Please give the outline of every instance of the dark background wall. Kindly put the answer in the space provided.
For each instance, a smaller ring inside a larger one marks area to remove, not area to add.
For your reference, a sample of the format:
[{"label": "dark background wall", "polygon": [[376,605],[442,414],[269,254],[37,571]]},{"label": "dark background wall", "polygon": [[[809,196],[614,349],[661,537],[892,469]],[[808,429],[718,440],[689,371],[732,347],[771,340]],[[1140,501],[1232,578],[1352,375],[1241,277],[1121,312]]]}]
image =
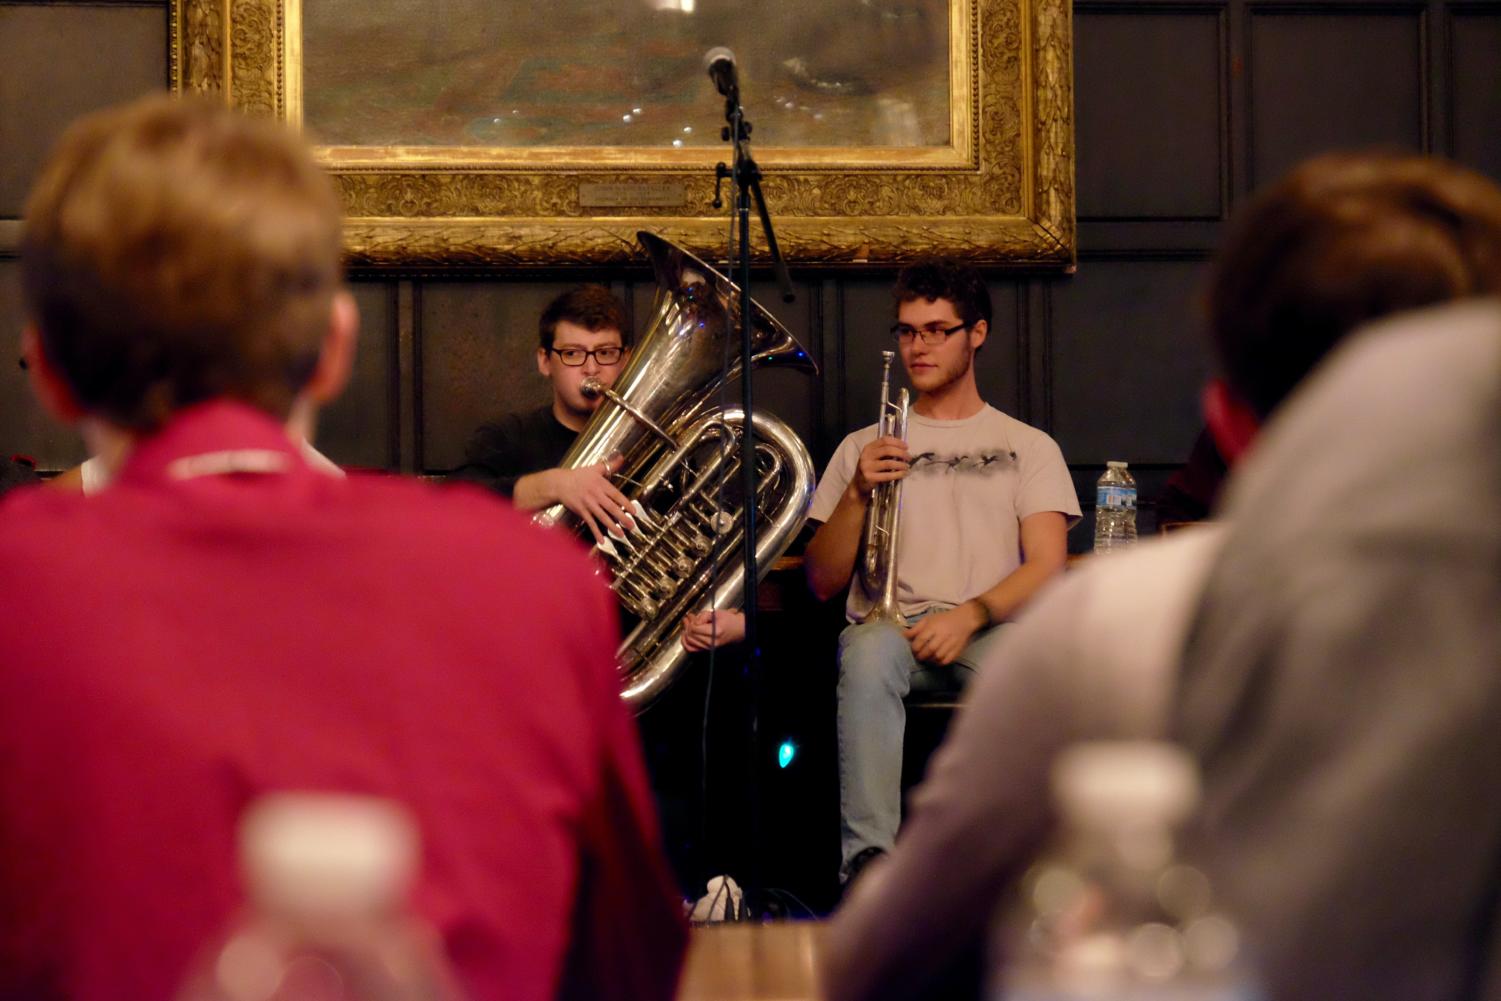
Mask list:
[{"label": "dark background wall", "polygon": [[[995,405],[1054,434],[1064,451],[1086,509],[1106,459],[1129,459],[1147,500],[1186,455],[1199,427],[1196,392],[1208,368],[1193,307],[1204,267],[1230,213],[1250,191],[1309,153],[1338,147],[1380,144],[1447,154],[1501,179],[1501,0],[1077,0],[1074,7],[1080,252],[1077,275],[993,277],[997,332],[981,357],[981,388]],[[319,445],[345,465],[434,474],[458,462],[466,436],[481,420],[546,398],[532,363],[535,316],[549,297],[578,280],[605,280],[626,295],[640,324],[653,290],[645,272],[472,273],[460,277],[354,275],[365,331],[359,367],[349,394],[326,415]],[[21,318],[15,257],[24,192],[48,145],[67,121],[83,111],[168,85],[165,0],[0,1],[0,344],[14,344]],[[822,365],[823,378],[764,372],[758,398],[804,436],[820,469],[845,431],[875,419],[879,356],[890,320],[887,271],[795,272],[799,301],[776,311]],[[772,816],[793,800],[810,805],[794,831],[771,821],[768,842],[789,867],[778,878],[820,901],[833,868],[831,651],[786,621],[828,616],[792,593],[790,615],[768,616],[771,703],[782,708],[762,728],[770,740],[801,733],[811,752],[770,796]],[[46,469],[65,468],[84,457],[77,439],[38,415],[14,363],[0,364],[0,453],[29,453]],[[696,726],[704,698],[701,673],[645,719],[648,737],[670,756],[688,754],[681,729]],[[664,803],[694,827],[699,812],[681,802],[697,779],[685,772]],[[713,822],[736,827],[739,795],[731,781]],[[1089,548],[1088,519],[1072,534],[1071,549]],[[777,303],[765,285],[756,290],[763,303]]]},{"label": "dark background wall", "polygon": [[[996,405],[1051,432],[1059,440],[1087,507],[1092,482],[1108,458],[1129,459],[1147,499],[1185,456],[1199,425],[1196,395],[1207,364],[1199,344],[1194,300],[1205,262],[1229,213],[1246,193],[1310,152],[1377,143],[1445,153],[1501,178],[1501,2],[1356,0],[1079,0],[1074,4],[1080,262],[1076,276],[994,277],[998,335],[982,357],[982,387]],[[530,361],[534,318],[547,297],[581,278],[610,281],[645,319],[652,290],[646,273],[471,274],[462,280],[354,275],[365,322],[360,366],[350,393],[327,416],[319,442],[340,463],[430,474],[457,462],[467,433],[482,419],[544,398]],[[21,321],[14,255],[26,186],[52,138],[77,113],[167,85],[167,13],[163,0],[0,2],[0,337],[12,338]],[[777,311],[823,365],[823,379],[767,373],[761,399],[801,433],[821,466],[845,431],[873,419],[890,272],[797,273],[799,303]],[[44,469],[64,468],[83,457],[76,439],[38,416],[13,365],[0,366],[0,450],[33,455]],[[1073,532],[1073,549],[1088,548],[1088,523]]]}]

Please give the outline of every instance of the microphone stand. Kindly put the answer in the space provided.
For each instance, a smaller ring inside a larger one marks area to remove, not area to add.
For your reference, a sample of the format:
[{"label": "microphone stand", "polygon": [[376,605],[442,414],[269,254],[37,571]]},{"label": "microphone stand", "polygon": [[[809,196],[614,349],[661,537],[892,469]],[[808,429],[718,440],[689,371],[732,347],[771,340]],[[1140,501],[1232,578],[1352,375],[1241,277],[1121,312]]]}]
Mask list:
[{"label": "microphone stand", "polygon": [[760,185],[761,173],[748,148],[752,125],[745,117],[737,86],[730,86],[725,103],[726,124],[720,136],[733,146],[733,167],[717,163],[715,209],[723,205],[718,193],[719,182],[728,179],[734,184],[738,248],[732,240],[727,256],[740,294],[741,394],[744,419],[740,451],[743,498],[745,657],[745,676],[748,688],[750,761],[748,799],[750,850],[745,898],[749,913],[758,916],[767,912],[762,862],[763,822],[759,777],[762,755],[760,724],[762,700],[761,653],[758,640],[758,603],[759,577],[756,553],[756,477],[753,423],[752,363],[754,331],[751,294],[750,209],[754,202],[768,244],[783,303],[791,303],[796,299],[784,260],[781,255]]}]

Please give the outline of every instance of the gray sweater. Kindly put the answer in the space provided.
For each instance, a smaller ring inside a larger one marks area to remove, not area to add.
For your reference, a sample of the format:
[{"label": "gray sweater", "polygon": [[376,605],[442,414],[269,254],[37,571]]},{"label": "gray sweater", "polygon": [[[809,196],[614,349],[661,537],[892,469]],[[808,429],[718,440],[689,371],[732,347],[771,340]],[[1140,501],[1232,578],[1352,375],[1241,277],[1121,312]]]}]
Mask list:
[{"label": "gray sweater", "polygon": [[1501,873],[1501,309],[1473,304],[1405,316],[1373,328],[1342,349],[1279,414],[1239,472],[1226,502],[1232,529],[1209,581],[1186,653],[1175,726],[1204,769],[1205,803],[1198,843],[1216,889],[1237,914],[1260,976],[1276,1001],[1442,1001],[1501,997],[1496,971],[1497,880]]}]

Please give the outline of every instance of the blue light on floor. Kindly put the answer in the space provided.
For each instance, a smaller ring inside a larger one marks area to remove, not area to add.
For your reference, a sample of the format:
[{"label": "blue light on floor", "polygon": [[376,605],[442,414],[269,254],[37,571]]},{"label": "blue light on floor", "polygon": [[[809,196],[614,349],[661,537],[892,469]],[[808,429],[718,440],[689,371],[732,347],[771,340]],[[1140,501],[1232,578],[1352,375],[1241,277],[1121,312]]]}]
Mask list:
[{"label": "blue light on floor", "polygon": [[797,747],[792,741],[788,740],[781,743],[778,749],[778,761],[779,767],[784,769],[788,767],[794,759],[797,752]]}]

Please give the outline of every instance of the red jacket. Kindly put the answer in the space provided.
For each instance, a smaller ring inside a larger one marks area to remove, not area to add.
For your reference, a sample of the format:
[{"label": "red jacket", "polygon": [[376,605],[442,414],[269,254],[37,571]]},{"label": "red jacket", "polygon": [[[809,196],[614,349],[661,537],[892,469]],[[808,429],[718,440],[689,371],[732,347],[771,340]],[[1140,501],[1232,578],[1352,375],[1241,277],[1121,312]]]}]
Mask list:
[{"label": "red jacket", "polygon": [[0,996],[138,1000],[171,998],[196,950],[222,927],[239,901],[233,830],[242,806],[268,789],[348,790],[398,798],[415,812],[425,844],[415,906],[440,929],[457,971],[475,1000],[547,998],[559,992],[634,999],[671,996],[685,941],[681,912],[660,848],[633,724],[617,697],[614,606],[573,541],[541,532],[501,502],[467,488],[440,491],[398,478],[331,478],[307,468],[274,421],[246,407],[220,401],[192,408],[136,449],[110,489],[93,498],[27,490],[0,502]]}]

